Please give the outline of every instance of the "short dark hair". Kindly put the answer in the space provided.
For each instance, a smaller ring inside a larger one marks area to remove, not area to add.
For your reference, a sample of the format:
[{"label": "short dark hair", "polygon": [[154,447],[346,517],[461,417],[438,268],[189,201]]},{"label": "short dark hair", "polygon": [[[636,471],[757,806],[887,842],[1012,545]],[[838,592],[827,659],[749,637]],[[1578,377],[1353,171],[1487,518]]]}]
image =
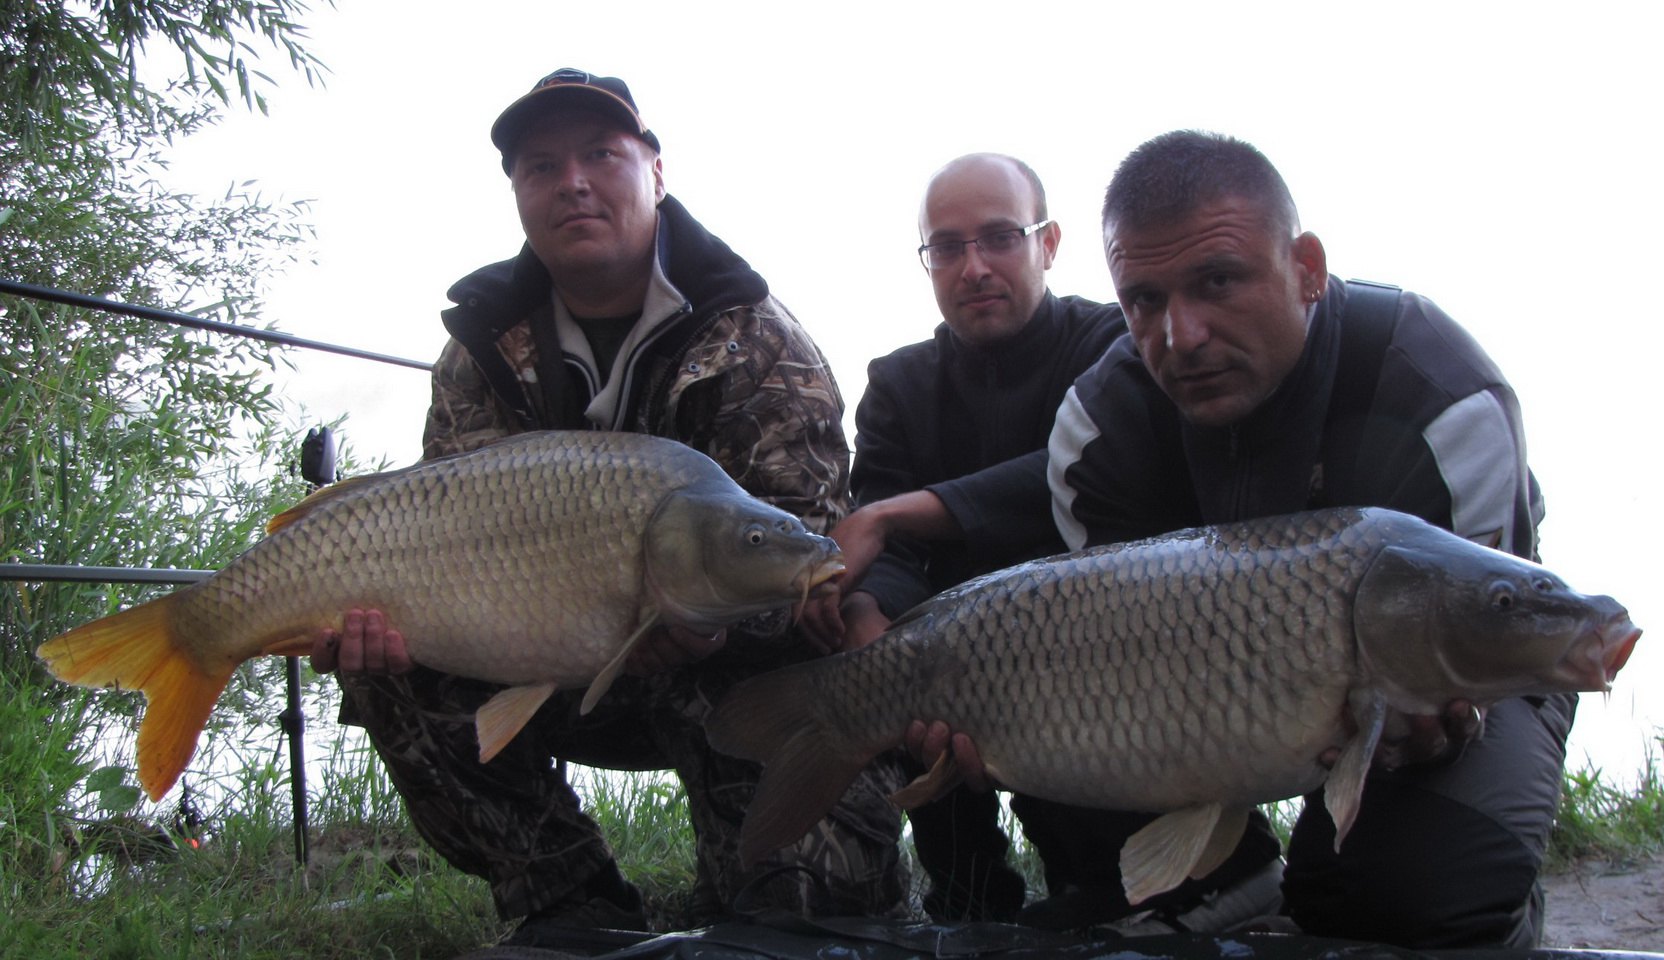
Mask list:
[{"label": "short dark hair", "polygon": [[1240,197],[1259,203],[1274,222],[1288,229],[1290,237],[1299,231],[1298,214],[1286,183],[1270,161],[1250,143],[1222,134],[1196,130],[1177,130],[1157,136],[1134,149],[1119,165],[1106,191],[1101,223],[1106,235],[1112,224],[1136,228],[1185,218],[1207,203],[1226,197]]}]

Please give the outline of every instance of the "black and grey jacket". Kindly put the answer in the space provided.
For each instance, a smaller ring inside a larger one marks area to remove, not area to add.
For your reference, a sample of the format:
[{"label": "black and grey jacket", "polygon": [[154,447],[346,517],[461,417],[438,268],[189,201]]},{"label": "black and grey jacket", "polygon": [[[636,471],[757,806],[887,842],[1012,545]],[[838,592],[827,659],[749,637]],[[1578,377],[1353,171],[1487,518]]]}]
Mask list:
[{"label": "black and grey jacket", "polygon": [[1384,506],[1410,513],[1469,538],[1532,559],[1536,552],[1536,525],[1544,513],[1540,493],[1527,464],[1523,428],[1516,396],[1494,363],[1465,331],[1426,298],[1386,287],[1395,300],[1376,322],[1387,323],[1375,360],[1360,365],[1342,360],[1351,339],[1364,335],[1365,310],[1349,310],[1349,299],[1381,294],[1379,286],[1331,279],[1325,296],[1313,309],[1304,353],[1290,376],[1252,416],[1229,427],[1205,428],[1183,421],[1143,365],[1128,337],[1079,380],[1060,410],[1051,444],[1050,481],[1055,519],[1069,546],[1121,541],[1186,527],[1330,506]]}]

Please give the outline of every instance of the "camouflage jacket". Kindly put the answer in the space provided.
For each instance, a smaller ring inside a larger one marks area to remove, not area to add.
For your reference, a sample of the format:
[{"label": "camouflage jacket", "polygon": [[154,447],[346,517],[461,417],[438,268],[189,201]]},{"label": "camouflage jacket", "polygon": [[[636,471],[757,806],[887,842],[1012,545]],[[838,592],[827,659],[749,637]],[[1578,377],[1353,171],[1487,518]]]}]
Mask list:
[{"label": "camouflage jacket", "polygon": [[810,528],[823,533],[847,512],[848,447],[842,427],[843,402],[826,360],[802,326],[769,291],[763,278],[691,217],[674,197],[661,202],[655,275],[643,313],[622,348],[610,376],[599,375],[582,332],[554,299],[547,271],[527,247],[514,259],[484,267],[455,284],[448,294],[456,305],[442,314],[451,336],[433,371],[433,396],[423,441],[426,459],[469,450],[509,434],[536,429],[607,429],[646,433],[678,440],[714,458],[746,491],[803,518]]}]

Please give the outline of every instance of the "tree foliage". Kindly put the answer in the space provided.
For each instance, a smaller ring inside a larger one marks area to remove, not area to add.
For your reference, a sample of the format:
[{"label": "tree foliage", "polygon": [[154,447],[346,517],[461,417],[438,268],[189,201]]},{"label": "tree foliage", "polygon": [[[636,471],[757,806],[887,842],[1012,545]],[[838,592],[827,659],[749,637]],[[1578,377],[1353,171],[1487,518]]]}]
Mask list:
[{"label": "tree foliage", "polygon": [[[296,19],[308,10],[305,2],[228,0],[180,2],[117,0],[71,4],[58,0],[0,0],[0,100],[8,114],[4,133],[27,155],[40,158],[62,143],[99,132],[109,125],[167,137],[188,132],[206,116],[199,108],[205,96],[229,105],[233,83],[238,97],[250,108],[266,111],[262,86],[273,84],[272,77],[252,67],[249,58],[257,53],[250,40],[263,38],[311,83],[318,79],[324,66],[302,46],[304,31]],[[159,90],[140,80],[140,63],[149,41],[182,57],[181,77]]]},{"label": "tree foliage", "polygon": [[[243,322],[258,320],[263,278],[301,256],[310,237],[297,206],[275,206],[240,188],[209,199],[173,192],[160,181],[168,144],[213,122],[233,104],[262,110],[269,76],[256,69],[256,42],[264,40],[312,83],[323,68],[304,48],[300,2],[109,0],[92,4],[0,0],[0,277]],[[246,472],[274,454],[267,428],[282,416],[263,375],[277,359],[259,342],[188,332],[142,320],[7,296],[0,308],[0,560],[148,565],[219,561],[248,542],[253,505],[228,502],[260,487]],[[40,632],[63,625],[31,606],[27,588],[7,589],[0,619],[0,657],[15,662]],[[147,84],[159,61],[178,65],[178,76]]]},{"label": "tree foliage", "polygon": [[[260,50],[270,49],[311,83],[323,68],[304,48],[297,0],[94,0],[83,2],[0,0],[0,278],[258,325],[265,277],[305,257],[311,234],[299,205],[272,205],[242,186],[210,199],[178,193],[162,183],[168,145],[235,109],[262,109],[272,78],[256,69]],[[219,566],[250,543],[275,504],[294,501],[302,485],[282,469],[294,452],[289,414],[272,393],[268,375],[279,360],[268,345],[21,297],[0,296],[0,561],[190,567]],[[25,711],[64,699],[65,688],[46,682],[33,658],[34,646],[55,633],[135,598],[132,588],[0,581],[0,698]],[[41,736],[40,775],[11,778],[0,802],[0,826],[39,828],[38,842],[49,845],[64,783],[79,780],[79,755]],[[76,730],[85,718],[84,704],[65,704]],[[32,738],[8,738],[8,751]]]}]

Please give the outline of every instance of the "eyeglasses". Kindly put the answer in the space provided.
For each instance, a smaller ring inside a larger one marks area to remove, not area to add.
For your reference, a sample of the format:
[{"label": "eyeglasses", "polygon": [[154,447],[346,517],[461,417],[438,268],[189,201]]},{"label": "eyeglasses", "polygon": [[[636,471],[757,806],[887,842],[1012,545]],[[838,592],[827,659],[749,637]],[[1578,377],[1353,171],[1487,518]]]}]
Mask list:
[{"label": "eyeglasses", "polygon": [[922,263],[928,270],[938,270],[950,268],[961,262],[966,254],[967,247],[975,244],[984,257],[997,257],[1011,254],[1022,244],[1025,239],[1052,222],[1048,219],[1025,227],[1000,230],[967,240],[954,240],[920,245],[917,251]]}]

